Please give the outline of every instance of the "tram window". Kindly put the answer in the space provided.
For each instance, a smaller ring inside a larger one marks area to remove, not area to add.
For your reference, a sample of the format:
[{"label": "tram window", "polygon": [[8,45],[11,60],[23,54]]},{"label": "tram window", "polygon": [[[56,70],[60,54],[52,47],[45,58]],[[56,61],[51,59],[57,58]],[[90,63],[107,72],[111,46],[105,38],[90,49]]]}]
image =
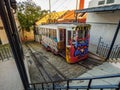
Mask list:
[{"label": "tram window", "polygon": [[75,44],[76,38],[76,31],[73,31],[72,42],[72,44]]},{"label": "tram window", "polygon": [[85,36],[86,38],[88,34],[88,30],[85,30]]},{"label": "tram window", "polygon": [[71,39],[71,31],[68,31],[68,45],[70,45]]},{"label": "tram window", "polygon": [[49,29],[49,37],[52,38],[52,29]]},{"label": "tram window", "polygon": [[52,34],[51,36],[53,39],[54,35],[54,29],[52,29]]},{"label": "tram window", "polygon": [[45,27],[43,30],[43,35],[45,35]]},{"label": "tram window", "polygon": [[81,38],[83,38],[83,30],[78,30],[78,36],[79,40]]},{"label": "tram window", "polygon": [[64,41],[65,40],[65,36],[66,32],[65,34],[65,29],[60,29],[60,41]]},{"label": "tram window", "polygon": [[47,31],[46,33],[47,29],[45,27],[45,37],[47,33]]},{"label": "tram window", "polygon": [[46,35],[48,38],[48,27],[46,30]]},{"label": "tram window", "polygon": [[56,38],[56,30],[54,28],[53,33],[53,38]]},{"label": "tram window", "polygon": [[44,29],[40,29],[42,30],[42,34],[44,35]]},{"label": "tram window", "polygon": [[43,29],[41,27],[40,30],[41,34],[43,34]]}]

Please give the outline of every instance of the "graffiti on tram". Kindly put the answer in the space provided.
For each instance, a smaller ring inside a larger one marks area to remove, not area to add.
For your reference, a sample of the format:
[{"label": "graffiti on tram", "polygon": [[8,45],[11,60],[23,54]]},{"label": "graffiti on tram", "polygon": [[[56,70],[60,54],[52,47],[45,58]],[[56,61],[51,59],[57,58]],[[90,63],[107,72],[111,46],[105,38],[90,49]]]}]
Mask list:
[{"label": "graffiti on tram", "polygon": [[89,38],[86,38],[82,41],[78,41],[73,44],[75,45],[71,45],[71,49],[70,52],[71,50],[70,55],[71,59],[74,60],[86,58],[88,55],[88,50]]},{"label": "graffiti on tram", "polygon": [[52,50],[53,49],[57,52],[58,51],[57,46],[57,42],[50,38],[45,36],[42,36],[42,42],[46,48],[47,47],[49,46]]}]

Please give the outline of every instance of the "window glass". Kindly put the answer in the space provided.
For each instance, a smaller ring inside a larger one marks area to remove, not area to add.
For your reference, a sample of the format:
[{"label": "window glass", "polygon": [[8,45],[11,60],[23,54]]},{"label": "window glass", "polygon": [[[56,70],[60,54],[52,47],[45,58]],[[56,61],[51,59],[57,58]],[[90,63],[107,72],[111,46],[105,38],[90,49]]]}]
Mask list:
[{"label": "window glass", "polygon": [[75,44],[76,38],[76,31],[73,31],[72,43],[73,44]]},{"label": "window glass", "polygon": [[54,30],[50,29],[49,30],[49,35],[51,39],[52,37],[52,31]]},{"label": "window glass", "polygon": [[46,36],[49,37],[49,29],[47,27],[46,32]]},{"label": "window glass", "polygon": [[72,44],[71,43],[71,31],[68,31],[68,45]]},{"label": "window glass", "polygon": [[85,30],[85,38],[88,34],[88,30]]},{"label": "window glass", "polygon": [[83,30],[78,30],[78,39],[83,38]]},{"label": "window glass", "polygon": [[98,5],[101,5],[105,4],[105,0],[102,0],[98,2]]},{"label": "window glass", "polygon": [[55,28],[53,31],[53,37],[54,41],[56,41],[57,43],[57,39],[56,30]]},{"label": "window glass", "polygon": [[114,3],[114,0],[107,0],[107,4]]},{"label": "window glass", "polygon": [[60,41],[64,41],[64,36],[65,38],[64,34],[64,32],[65,34],[64,29],[60,29]]},{"label": "window glass", "polygon": [[43,35],[45,35],[45,28],[43,28]]},{"label": "window glass", "polygon": [[53,38],[56,38],[56,30],[54,28],[53,33]]}]

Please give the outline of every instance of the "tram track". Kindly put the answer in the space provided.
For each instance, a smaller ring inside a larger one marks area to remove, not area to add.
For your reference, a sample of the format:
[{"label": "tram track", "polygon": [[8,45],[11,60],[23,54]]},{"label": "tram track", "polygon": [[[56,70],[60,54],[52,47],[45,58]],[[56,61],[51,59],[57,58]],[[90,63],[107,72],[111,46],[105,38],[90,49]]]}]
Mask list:
[{"label": "tram track", "polygon": [[31,53],[31,57],[32,56],[37,68],[38,68],[39,72],[40,73],[44,80],[44,82],[51,82],[60,80],[64,80],[67,79],[66,76],[65,76],[53,65],[48,61],[46,59],[48,58],[44,56],[43,55],[41,52],[34,51],[36,50],[32,47],[33,46],[29,44],[29,46],[27,43],[27,47],[30,53]]},{"label": "tram track", "polygon": [[[64,79],[76,78],[81,75],[90,70],[94,67],[99,65],[102,64],[102,63],[97,60],[89,58],[85,60],[83,60],[77,63],[71,64],[67,63],[65,59],[62,57],[58,55],[54,55],[53,53],[47,51],[43,46],[38,43],[32,42],[28,43],[28,45],[29,45],[34,49],[33,52],[37,58],[41,58],[44,60],[42,61],[41,59],[43,66],[44,66],[48,67],[44,69],[48,69],[48,71],[50,71],[52,70],[48,68],[50,67],[48,66],[52,66],[51,65],[47,63],[47,61],[51,63],[56,69],[57,67],[57,70],[61,72],[65,77]],[[60,77],[59,75],[55,75],[55,74],[51,76],[52,71],[50,74],[50,77],[55,81],[60,80],[64,80],[58,77]],[[35,75],[38,73],[34,74],[35,77],[33,79],[37,76],[39,75]],[[38,57],[41,56],[43,57]],[[43,82],[46,80],[42,81]]]},{"label": "tram track", "polygon": [[81,61],[77,63],[77,64],[82,66],[89,70],[90,70],[94,67],[99,65],[103,63],[103,62],[95,60],[88,58],[89,59],[83,60]]}]

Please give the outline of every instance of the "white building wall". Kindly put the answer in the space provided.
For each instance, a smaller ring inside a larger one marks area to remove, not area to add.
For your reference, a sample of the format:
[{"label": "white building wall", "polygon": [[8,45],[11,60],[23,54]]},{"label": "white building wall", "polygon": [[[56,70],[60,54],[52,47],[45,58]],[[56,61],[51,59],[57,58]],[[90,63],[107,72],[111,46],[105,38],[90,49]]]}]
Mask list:
[{"label": "white building wall", "polygon": [[89,3],[89,7],[88,5],[89,8],[93,7],[97,7],[110,5],[116,4],[120,4],[120,0],[114,0],[114,3],[107,4],[107,0],[105,0],[105,3],[102,5],[98,5],[98,3],[99,1],[103,1],[104,0],[91,0]]},{"label": "white building wall", "polygon": [[[110,44],[112,40],[116,29],[117,27],[117,25],[120,19],[120,11],[111,11],[107,12],[103,12],[95,13],[97,12],[88,13],[87,21],[86,22],[90,24],[91,24],[92,28],[91,26],[90,36],[91,35],[90,39],[90,43],[95,44],[97,45],[98,43],[98,39],[99,41],[100,36],[103,37],[104,41],[109,44],[109,42]],[[91,0],[89,5],[91,8],[93,4],[94,7],[100,0]],[[120,33],[119,31],[117,39],[115,44],[120,44],[119,41],[120,43]],[[115,0],[116,3],[120,3],[120,0]]]},{"label": "white building wall", "polygon": [[114,23],[114,24],[118,23],[118,22],[120,18],[120,11],[112,11],[110,12],[103,12],[95,13],[97,12],[89,13],[88,14],[86,23],[87,22],[100,23]]},{"label": "white building wall", "polygon": [[[97,45],[99,40],[100,36],[103,37],[104,42],[108,43],[106,44],[111,44],[113,37],[117,27],[117,25],[111,24],[93,24],[92,22],[91,26],[92,25],[90,33],[91,37],[90,35],[90,43]],[[119,31],[118,37],[115,44],[118,45],[116,44],[120,44],[120,33]]]}]

